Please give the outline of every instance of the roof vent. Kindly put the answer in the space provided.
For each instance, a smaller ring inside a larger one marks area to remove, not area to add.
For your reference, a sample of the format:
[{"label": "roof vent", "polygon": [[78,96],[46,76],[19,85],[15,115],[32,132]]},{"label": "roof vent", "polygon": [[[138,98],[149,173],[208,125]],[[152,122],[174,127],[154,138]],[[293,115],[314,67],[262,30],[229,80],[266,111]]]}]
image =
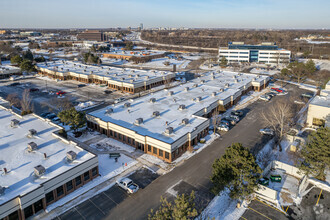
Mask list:
[{"label": "roof vent", "polygon": [[34,129],[30,129],[29,132],[28,136],[29,134],[29,136],[33,136],[37,134],[37,131]]},{"label": "roof vent", "polygon": [[214,80],[215,80],[215,76],[212,76],[211,79]]},{"label": "roof vent", "polygon": [[19,125],[20,121],[19,121],[16,119],[12,119],[11,122],[11,127],[15,127]]},{"label": "roof vent", "polygon": [[85,68],[83,71],[84,72],[86,72]]},{"label": "roof vent", "polygon": [[141,76],[138,74],[136,74],[136,78],[139,77]]},{"label": "roof vent", "polygon": [[189,91],[189,87],[185,87],[184,90],[184,91],[188,92]]},{"label": "roof vent", "polygon": [[156,99],[154,98],[150,98],[149,101],[151,103],[155,103],[156,101]]},{"label": "roof vent", "polygon": [[232,78],[235,79],[236,79],[236,75],[233,75]]},{"label": "roof vent", "polygon": [[41,176],[45,173],[46,169],[41,165],[37,165],[39,166],[34,167],[34,174],[37,176]]},{"label": "roof vent", "polygon": [[186,106],[182,104],[178,106],[180,107],[177,109],[182,110],[186,109]]},{"label": "roof vent", "polygon": [[168,96],[172,96],[173,95],[173,91],[169,91],[168,94]]},{"label": "roof vent", "polygon": [[160,115],[159,111],[154,111],[152,115],[155,117],[158,117]]},{"label": "roof vent", "polygon": [[131,106],[132,105],[128,102],[127,101],[124,105],[125,108],[127,108]]},{"label": "roof vent", "polygon": [[77,155],[74,151],[68,151],[66,155],[67,159],[67,160],[72,161],[76,159]]},{"label": "roof vent", "polygon": [[222,88],[220,88],[219,91],[222,92],[225,90]]},{"label": "roof vent", "polygon": [[185,119],[182,119],[182,124],[186,125],[189,124],[189,120],[187,118],[183,118]]},{"label": "roof vent", "polygon": [[145,79],[149,79],[149,76],[145,76]]},{"label": "roof vent", "polygon": [[193,84],[192,88],[193,87],[195,88],[199,86],[197,84]]},{"label": "roof vent", "polygon": [[118,76],[118,74],[116,73],[114,74],[112,75],[114,76]]},{"label": "roof vent", "polygon": [[31,142],[29,143],[28,144],[28,151],[31,152],[37,150],[37,144],[35,142]]},{"label": "roof vent", "polygon": [[126,79],[123,77],[122,76],[121,81],[124,81]]},{"label": "roof vent", "polygon": [[141,118],[137,118],[134,123],[134,125],[141,125],[143,123],[143,119]]},{"label": "roof vent", "polygon": [[205,82],[205,80],[201,80],[201,83],[204,84]]},{"label": "roof vent", "polygon": [[134,79],[130,79],[130,83],[132,83],[136,81]]},{"label": "roof vent", "polygon": [[226,83],[225,86],[227,88],[229,88],[229,83]]},{"label": "roof vent", "polygon": [[111,67],[109,67],[108,70],[111,70]]},{"label": "roof vent", "polygon": [[215,97],[216,96],[216,92],[212,92],[212,97]]},{"label": "roof vent", "polygon": [[165,130],[165,134],[167,134],[168,135],[173,133],[173,127],[167,127]]},{"label": "roof vent", "polygon": [[107,109],[106,109],[105,113],[108,114],[114,113],[113,112],[113,108],[109,108]]},{"label": "roof vent", "polygon": [[254,79],[253,77],[253,81],[257,81],[257,80],[256,76]]},{"label": "roof vent", "polygon": [[214,76],[216,74],[213,72],[212,71],[211,76]]},{"label": "roof vent", "polygon": [[235,79],[235,83],[238,83],[238,79]]},{"label": "roof vent", "polygon": [[195,100],[197,102],[199,102],[203,99],[200,97],[196,97]]}]

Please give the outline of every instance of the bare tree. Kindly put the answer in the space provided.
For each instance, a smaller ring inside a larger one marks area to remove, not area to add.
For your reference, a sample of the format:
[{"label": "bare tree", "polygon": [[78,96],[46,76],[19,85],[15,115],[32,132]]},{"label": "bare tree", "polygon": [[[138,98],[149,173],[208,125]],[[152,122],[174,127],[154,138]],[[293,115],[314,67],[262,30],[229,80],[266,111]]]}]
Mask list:
[{"label": "bare tree", "polygon": [[17,93],[12,93],[8,95],[6,99],[10,104],[10,106],[20,107],[20,100]]},{"label": "bare tree", "polygon": [[22,112],[28,112],[32,111],[32,98],[31,98],[29,89],[25,89],[22,95],[22,98],[20,104],[21,104],[21,108]]},{"label": "bare tree", "polygon": [[73,105],[69,98],[67,97],[62,98],[60,99],[55,97],[51,99],[49,104],[51,105],[51,108],[54,108],[60,112],[64,110],[67,110],[73,107]]},{"label": "bare tree", "polygon": [[282,147],[281,147],[280,143],[283,137],[290,128],[290,126],[293,120],[294,112],[292,102],[289,100],[277,100],[277,101],[273,103],[273,104],[266,112],[264,111],[262,112],[262,116],[265,125],[271,127],[275,132],[275,136],[277,139],[279,143],[280,151],[282,151]]},{"label": "bare tree", "polygon": [[217,107],[212,114],[212,123],[214,131],[214,135],[216,132],[216,130],[221,120],[221,116],[219,115],[219,111]]}]

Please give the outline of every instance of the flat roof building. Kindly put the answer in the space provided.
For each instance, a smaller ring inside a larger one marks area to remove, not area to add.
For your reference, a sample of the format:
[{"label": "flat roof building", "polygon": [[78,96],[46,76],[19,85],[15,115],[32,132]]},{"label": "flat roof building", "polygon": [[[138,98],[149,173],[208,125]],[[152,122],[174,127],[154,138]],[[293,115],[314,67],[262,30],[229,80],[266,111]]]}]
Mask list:
[{"label": "flat roof building", "polygon": [[165,56],[166,52],[164,51],[161,52],[157,51],[127,51],[124,50],[120,51],[112,51],[114,52],[103,53],[103,57],[106,58],[110,58],[121,59],[131,61],[138,63],[142,63],[151,61],[153,59],[161,58]]},{"label": "flat roof building", "polygon": [[18,219],[23,220],[46,208],[50,204],[62,198],[88,182],[98,176],[98,158],[97,156],[82,149],[73,142],[62,138],[55,133],[60,129],[49,122],[35,115],[20,116],[0,106],[0,195],[0,219]]},{"label": "flat roof building", "polygon": [[101,32],[97,30],[87,30],[83,32],[78,34],[77,37],[78,40],[82,40],[97,41],[107,41],[108,39],[108,37],[104,34]]},{"label": "flat roof building", "polygon": [[21,74],[21,69],[17,67],[6,65],[0,65],[0,79],[8,78],[9,77],[13,75],[16,75]]},{"label": "flat roof building", "polygon": [[270,43],[266,42],[259,45],[248,45],[243,42],[229,42],[228,47],[219,47],[219,63],[224,56],[229,63],[248,62],[265,63],[269,64],[271,63],[275,64],[286,63],[290,63],[291,51],[279,48],[275,43]]},{"label": "flat roof building", "polygon": [[85,83],[90,83],[103,84],[114,90],[118,90],[129,93],[135,93],[150,89],[157,86],[162,85],[170,81],[175,79],[175,73],[166,71],[148,70],[139,70],[127,68],[121,68],[105,66],[95,66],[82,64],[77,62],[65,61],[55,61],[51,62],[37,63],[38,74],[45,75],[55,79],[68,80],[74,80]]},{"label": "flat roof building", "polygon": [[266,87],[269,81],[269,77],[265,76],[257,76],[253,74],[245,74],[230,72],[221,72],[220,71],[206,74],[183,85],[157,92],[146,96],[107,107],[90,113],[86,116],[88,121],[87,126],[104,134],[164,160],[170,162],[176,159],[193,146],[197,144],[200,139],[208,134],[209,122],[209,118],[215,110],[224,111],[239,101],[241,96],[253,89],[258,91]]}]

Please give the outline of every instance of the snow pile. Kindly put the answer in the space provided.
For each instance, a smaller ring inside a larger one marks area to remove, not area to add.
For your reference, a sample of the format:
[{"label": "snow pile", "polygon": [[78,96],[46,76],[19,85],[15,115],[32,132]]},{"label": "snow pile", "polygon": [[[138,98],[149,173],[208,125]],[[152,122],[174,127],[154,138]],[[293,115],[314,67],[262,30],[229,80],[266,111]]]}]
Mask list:
[{"label": "snow pile", "polygon": [[140,156],[139,159],[141,159],[153,164],[160,167],[165,170],[168,170],[169,168],[169,164],[162,160],[154,156],[148,154],[144,154]]},{"label": "snow pile", "polygon": [[219,194],[219,195],[214,198],[202,213],[201,215],[203,219],[228,220],[233,220],[237,219],[238,220],[243,215],[247,208],[247,206],[246,202],[243,202],[243,205],[239,208],[237,208],[237,206],[238,200],[232,200],[229,196],[229,191],[230,190],[226,189]]},{"label": "snow pile", "polygon": [[98,103],[96,103],[92,101],[88,101],[86,102],[81,102],[76,106],[75,107],[76,110],[79,111],[85,110],[96,105]]},{"label": "snow pile", "polygon": [[101,152],[108,152],[121,150],[131,153],[135,151],[135,148],[133,147],[111,138],[104,138],[104,139],[96,143],[90,144],[90,148],[91,147]]},{"label": "snow pile", "polygon": [[[116,161],[112,158],[109,158],[108,154],[98,155],[99,163],[99,170],[100,176],[91,181],[90,182],[71,193],[58,201],[46,207],[46,212],[49,212],[55,208],[59,206],[61,206],[79,196],[87,192],[87,198],[88,197],[89,198],[95,195],[95,193],[90,193],[86,191],[88,191],[93,188],[107,180],[114,177],[133,166],[137,164],[137,161],[134,160],[124,155],[122,155],[118,158],[118,162],[114,162]],[[86,194],[83,196],[86,197]]]},{"label": "snow pile", "polygon": [[258,68],[253,68],[250,72],[250,73],[259,74],[270,75],[274,75],[280,72],[281,71],[275,70],[269,70]]}]

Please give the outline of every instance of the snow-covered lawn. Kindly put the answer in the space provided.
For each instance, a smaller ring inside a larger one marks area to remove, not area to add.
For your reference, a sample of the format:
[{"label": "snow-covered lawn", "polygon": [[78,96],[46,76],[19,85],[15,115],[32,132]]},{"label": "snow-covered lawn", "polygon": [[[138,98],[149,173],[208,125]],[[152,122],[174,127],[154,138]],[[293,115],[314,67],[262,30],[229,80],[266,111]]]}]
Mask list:
[{"label": "snow-covered lawn", "polygon": [[46,212],[49,212],[55,208],[59,206],[61,206],[79,196],[85,193],[84,197],[87,198],[93,197],[96,194],[87,192],[88,191],[93,188],[107,180],[112,178],[116,176],[124,171],[137,164],[137,161],[134,160],[124,155],[122,155],[118,158],[118,162],[114,162],[116,161],[112,158],[109,158],[109,154],[105,154],[101,155],[98,155],[99,163],[99,170],[100,176],[83,186],[56,202],[50,205],[46,208]]},{"label": "snow-covered lawn", "polygon": [[[312,59],[314,62],[317,69],[322,70],[329,70],[330,72],[330,60],[324,60],[316,59]],[[301,62],[307,63],[306,62],[310,59],[302,59],[302,58],[298,60]]]},{"label": "snow-covered lawn", "polygon": [[96,143],[90,144],[90,148],[91,147],[101,152],[116,151],[121,150],[131,153],[135,151],[135,148],[133,147],[118,141],[111,138],[107,138],[105,135],[105,138],[100,141],[99,141]]},{"label": "snow-covered lawn", "polygon": [[[96,137],[101,135],[101,134],[95,131],[90,131],[86,132],[83,132],[83,133],[80,137],[76,138],[78,140],[82,142],[84,142]],[[69,133],[68,131],[68,135],[75,137],[74,136],[72,132],[71,130]]]},{"label": "snow-covered lawn", "polygon": [[281,71],[275,70],[269,70],[258,68],[254,68],[249,72],[252,73],[257,74],[272,75],[279,73]]},{"label": "snow-covered lawn", "polygon": [[214,197],[214,198],[205,209],[200,216],[204,219],[226,220],[238,220],[243,215],[249,205],[244,201],[240,208],[237,208],[237,206],[238,200],[234,200],[229,197],[229,191],[230,190],[226,189],[223,191],[218,195]]}]

